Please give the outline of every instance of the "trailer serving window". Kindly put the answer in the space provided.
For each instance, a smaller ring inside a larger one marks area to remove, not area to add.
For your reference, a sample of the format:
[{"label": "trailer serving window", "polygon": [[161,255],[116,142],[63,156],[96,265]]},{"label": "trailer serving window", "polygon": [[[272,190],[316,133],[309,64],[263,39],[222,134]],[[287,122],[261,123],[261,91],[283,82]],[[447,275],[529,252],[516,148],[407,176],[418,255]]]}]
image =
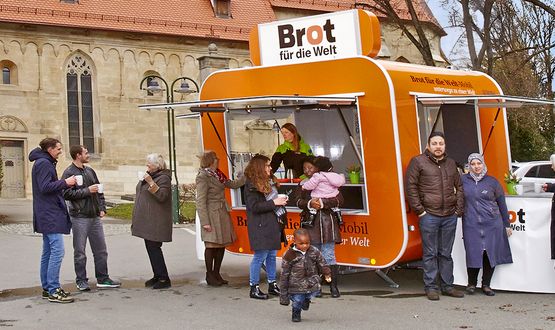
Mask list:
[{"label": "trailer serving window", "polygon": [[[333,164],[335,172],[344,174],[347,166],[356,165],[361,167],[361,173],[364,173],[364,168],[357,102],[357,95],[345,97],[269,96],[177,103],[170,105],[176,110],[184,108],[190,113],[197,113],[208,116],[214,112],[224,113],[226,131],[222,132],[214,131],[215,135],[225,140],[230,172],[229,176],[234,178],[245,169],[251,157],[256,153],[265,154],[270,158],[283,139],[280,132],[280,126],[288,122],[295,125],[303,139],[311,148],[315,155],[329,157]],[[345,198],[344,210],[348,212],[368,212],[366,193],[366,183],[363,176],[360,183],[348,183],[340,189]],[[241,208],[245,206],[242,189],[235,189],[232,193],[232,207]],[[281,183],[280,192],[290,193],[299,186],[297,182]],[[282,167],[276,173],[277,178],[284,178],[285,174]],[[140,107],[152,109],[161,108],[163,105],[145,105]],[[299,211],[292,203],[288,207],[292,212]],[[177,118],[190,115],[176,115]]]}]

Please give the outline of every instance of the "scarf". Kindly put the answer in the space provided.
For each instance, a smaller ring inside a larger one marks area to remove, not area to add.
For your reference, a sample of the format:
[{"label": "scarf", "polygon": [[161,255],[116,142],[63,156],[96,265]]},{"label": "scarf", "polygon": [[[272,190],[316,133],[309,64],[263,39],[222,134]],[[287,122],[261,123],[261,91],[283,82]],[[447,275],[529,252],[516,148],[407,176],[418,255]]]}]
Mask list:
[{"label": "scarf", "polygon": [[204,171],[211,176],[217,178],[220,183],[224,184],[229,180],[225,174],[220,170],[219,169],[213,170],[210,168],[203,168]]},{"label": "scarf", "polygon": [[[478,153],[473,153],[469,155],[468,160],[469,175],[476,181],[474,182],[479,182],[482,178],[486,176],[487,172],[487,167],[484,161],[484,159],[482,155]],[[471,161],[476,159],[483,163],[483,169],[481,173],[479,174],[475,174],[472,170],[470,166]]]},{"label": "scarf", "polygon": [[[273,200],[273,199],[277,198],[278,194],[277,188],[275,184],[272,180],[270,180],[271,190],[268,194],[264,194],[267,201]],[[275,206],[274,208],[274,212],[277,216],[278,218],[278,222],[279,222],[283,221],[282,217],[287,213],[286,208],[283,206]]]}]

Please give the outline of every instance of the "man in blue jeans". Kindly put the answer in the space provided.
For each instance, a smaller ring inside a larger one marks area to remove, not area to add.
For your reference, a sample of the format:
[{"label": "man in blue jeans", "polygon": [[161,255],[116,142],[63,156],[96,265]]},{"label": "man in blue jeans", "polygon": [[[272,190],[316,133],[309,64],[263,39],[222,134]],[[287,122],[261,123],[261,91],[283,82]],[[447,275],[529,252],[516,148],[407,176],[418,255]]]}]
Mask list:
[{"label": "man in blue jeans", "polygon": [[52,302],[63,303],[72,303],[73,299],[70,294],[62,289],[59,280],[60,269],[64,254],[63,234],[70,234],[71,223],[62,193],[63,190],[76,184],[74,176],[58,180],[56,169],[57,160],[62,152],[62,146],[59,140],[52,138],[45,138],[39,143],[40,147],[33,149],[29,155],[29,160],[34,163],[32,170],[33,207],[33,225],[34,231],[43,235],[43,246],[40,269],[40,276],[43,290],[42,297]]},{"label": "man in blue jeans", "polygon": [[[429,300],[439,300],[439,289],[443,295],[460,298],[464,297],[464,293],[454,288],[453,261],[451,256],[457,221],[457,217],[462,216],[464,209],[464,202],[462,182],[455,161],[447,157],[445,150],[445,139],[442,132],[432,132],[428,140],[427,148],[424,153],[413,158],[409,164],[406,173],[406,194],[410,208],[418,215],[422,243],[424,280],[426,295]],[[440,286],[438,287],[437,280],[439,274]]]},{"label": "man in blue jeans", "polygon": [[106,209],[104,195],[99,189],[100,183],[94,170],[86,165],[91,159],[88,151],[83,145],[75,145],[70,147],[70,154],[73,160],[63,173],[62,178],[75,177],[81,176],[76,185],[64,190],[64,198],[66,199],[72,225],[74,254],[74,266],[76,274],[76,285],[79,291],[90,291],[86,270],[87,255],[85,250],[88,238],[93,253],[95,268],[95,276],[97,280],[97,288],[117,288],[121,286],[120,282],[110,279],[108,273],[107,260],[108,256],[102,222],[101,219],[106,215]]}]

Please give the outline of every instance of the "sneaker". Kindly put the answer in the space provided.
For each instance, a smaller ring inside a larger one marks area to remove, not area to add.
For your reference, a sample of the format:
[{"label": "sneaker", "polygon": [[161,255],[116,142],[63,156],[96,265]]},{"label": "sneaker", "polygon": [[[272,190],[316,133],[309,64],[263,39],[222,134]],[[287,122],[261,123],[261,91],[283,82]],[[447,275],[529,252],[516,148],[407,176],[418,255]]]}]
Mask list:
[{"label": "sneaker", "polygon": [[45,289],[43,289],[42,292],[42,299],[48,299],[49,295],[49,292]]},{"label": "sneaker", "polygon": [[77,289],[80,291],[89,291],[91,290],[87,280],[77,280],[76,283]]},{"label": "sneaker", "polygon": [[145,282],[145,287],[151,287],[157,283],[159,279],[156,277],[154,277],[150,279]]},{"label": "sneaker", "polygon": [[98,287],[96,288],[118,288],[121,286],[121,282],[113,280],[109,278],[108,278],[101,281],[98,281],[96,286]]},{"label": "sneaker", "polygon": [[60,288],[57,288],[53,294],[49,294],[48,300],[49,302],[64,303],[70,303],[75,302],[73,298],[68,296],[68,293],[67,293]]}]

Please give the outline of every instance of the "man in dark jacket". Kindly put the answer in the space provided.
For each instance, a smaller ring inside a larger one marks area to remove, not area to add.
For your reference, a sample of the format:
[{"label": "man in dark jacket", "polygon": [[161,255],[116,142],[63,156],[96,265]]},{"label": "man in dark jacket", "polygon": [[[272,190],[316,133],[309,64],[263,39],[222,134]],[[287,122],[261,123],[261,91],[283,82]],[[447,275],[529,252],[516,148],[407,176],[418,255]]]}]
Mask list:
[{"label": "man in dark jacket", "polygon": [[457,221],[457,217],[462,216],[464,208],[463,191],[462,184],[455,161],[447,157],[445,153],[445,139],[442,132],[432,132],[428,140],[427,148],[424,153],[413,158],[409,164],[406,174],[406,193],[409,205],[419,218],[419,226],[422,240],[424,281],[426,294],[429,300],[439,300],[439,289],[436,280],[439,274],[442,295],[462,298],[465,294],[453,287],[453,261],[451,256]]},{"label": "man in dark jacket", "polygon": [[107,250],[101,218],[105,217],[106,211],[104,194],[99,191],[99,181],[95,172],[91,167],[84,165],[90,161],[90,156],[87,149],[81,145],[70,146],[70,154],[73,160],[72,164],[67,167],[62,176],[63,179],[75,176],[80,178],[75,186],[64,190],[64,198],[66,199],[72,224],[74,255],[74,266],[76,274],[76,286],[81,291],[90,291],[86,270],[86,263],[87,259],[85,250],[88,237],[93,254],[97,284],[97,288],[116,288],[120,286],[120,282],[110,279],[107,267]]},{"label": "man in dark jacket", "polygon": [[71,223],[62,193],[63,189],[73,186],[77,182],[73,176],[63,180],[58,180],[56,169],[57,160],[62,152],[62,146],[59,140],[52,138],[45,138],[39,143],[40,147],[32,150],[29,155],[29,160],[34,163],[32,170],[33,210],[33,227],[35,232],[43,234],[43,247],[41,259],[40,274],[43,291],[42,297],[52,302],[67,303],[73,302],[73,298],[69,297],[69,293],[64,291],[60,286],[59,277],[61,264],[64,256],[64,249],[63,234],[70,234]]}]

